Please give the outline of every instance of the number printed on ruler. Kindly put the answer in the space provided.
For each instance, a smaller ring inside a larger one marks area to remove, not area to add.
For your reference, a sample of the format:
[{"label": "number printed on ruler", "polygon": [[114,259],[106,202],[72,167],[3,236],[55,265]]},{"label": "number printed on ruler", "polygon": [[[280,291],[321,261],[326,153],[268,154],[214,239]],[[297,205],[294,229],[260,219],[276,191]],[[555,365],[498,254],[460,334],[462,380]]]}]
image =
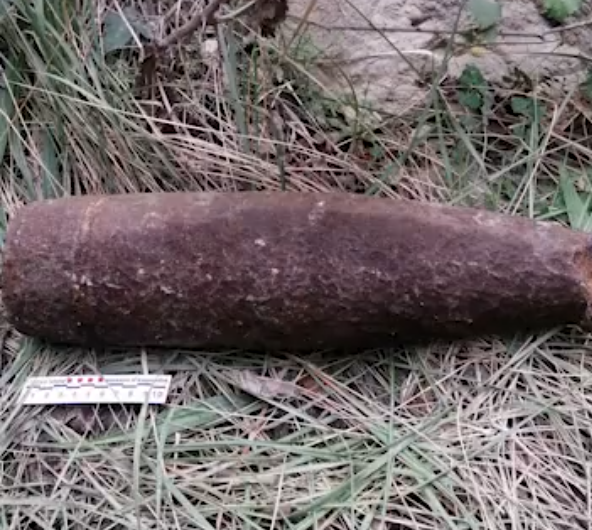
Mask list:
[{"label": "number printed on ruler", "polygon": [[20,396],[21,403],[25,405],[70,404],[141,404],[147,402],[151,404],[165,404],[171,383],[171,375],[75,375],[54,377],[31,377],[27,379]]}]

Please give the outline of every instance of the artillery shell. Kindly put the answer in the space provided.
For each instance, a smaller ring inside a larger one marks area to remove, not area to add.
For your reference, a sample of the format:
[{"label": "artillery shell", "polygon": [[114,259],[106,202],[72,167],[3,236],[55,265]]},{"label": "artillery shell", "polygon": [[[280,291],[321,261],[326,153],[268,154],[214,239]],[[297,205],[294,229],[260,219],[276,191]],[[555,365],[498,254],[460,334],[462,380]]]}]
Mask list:
[{"label": "artillery shell", "polygon": [[567,324],[589,325],[592,278],[591,242],[588,235],[552,224],[479,210],[339,193],[329,194],[247,192],[243,193],[162,193],[78,197],[36,202],[20,209],[9,224],[4,253],[3,298],[11,323],[22,333],[60,343],[79,344],[299,350],[387,346],[403,340],[445,339],[536,330]]}]

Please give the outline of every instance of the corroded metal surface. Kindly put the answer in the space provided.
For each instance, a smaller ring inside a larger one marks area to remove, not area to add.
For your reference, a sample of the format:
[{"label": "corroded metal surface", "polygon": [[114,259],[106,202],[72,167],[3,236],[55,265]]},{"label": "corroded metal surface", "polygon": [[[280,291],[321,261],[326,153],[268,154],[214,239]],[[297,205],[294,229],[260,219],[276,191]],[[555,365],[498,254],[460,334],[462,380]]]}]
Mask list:
[{"label": "corroded metal surface", "polygon": [[302,349],[381,346],[403,339],[452,338],[544,328],[560,324],[587,324],[592,280],[589,240],[586,235],[556,226],[482,211],[341,194],[251,193],[178,193],[80,197],[34,203],[21,209],[9,225],[4,256],[3,296],[12,324],[21,332],[54,341],[76,344]]}]

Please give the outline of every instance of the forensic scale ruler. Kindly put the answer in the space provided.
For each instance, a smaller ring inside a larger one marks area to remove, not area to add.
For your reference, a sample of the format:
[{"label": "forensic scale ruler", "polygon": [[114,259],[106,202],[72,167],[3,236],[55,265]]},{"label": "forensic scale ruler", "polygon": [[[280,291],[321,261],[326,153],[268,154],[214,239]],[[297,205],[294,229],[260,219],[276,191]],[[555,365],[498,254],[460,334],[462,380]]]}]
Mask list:
[{"label": "forensic scale ruler", "polygon": [[74,375],[73,376],[43,377],[32,377],[28,378],[20,394],[20,402],[25,405],[66,405],[91,404],[165,404],[171,383],[171,375]]}]

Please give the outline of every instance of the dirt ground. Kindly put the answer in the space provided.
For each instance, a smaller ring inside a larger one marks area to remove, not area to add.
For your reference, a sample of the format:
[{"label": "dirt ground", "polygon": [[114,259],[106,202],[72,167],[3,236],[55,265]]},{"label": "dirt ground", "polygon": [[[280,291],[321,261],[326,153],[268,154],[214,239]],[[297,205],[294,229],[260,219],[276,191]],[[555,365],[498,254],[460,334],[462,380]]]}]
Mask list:
[{"label": "dirt ground", "polygon": [[558,97],[581,82],[585,73],[585,58],[592,54],[592,26],[583,24],[589,18],[592,4],[585,6],[559,30],[542,14],[542,4],[537,0],[503,0],[502,13],[495,42],[470,43],[458,37],[452,51],[447,50],[449,34],[457,27],[461,31],[470,29],[475,22],[461,0],[361,0],[355,3],[348,0],[292,0],[290,7],[292,29],[302,30],[300,22],[305,18],[307,33],[323,56],[324,65],[320,67],[326,84],[335,90],[347,93],[355,92],[357,98],[367,101],[384,111],[400,114],[423,104],[429,89],[423,81],[439,71],[447,53],[453,53],[447,62],[446,76],[456,79],[468,63],[478,66],[487,80],[502,87],[513,80],[516,70],[540,81],[541,88],[551,95]]}]

